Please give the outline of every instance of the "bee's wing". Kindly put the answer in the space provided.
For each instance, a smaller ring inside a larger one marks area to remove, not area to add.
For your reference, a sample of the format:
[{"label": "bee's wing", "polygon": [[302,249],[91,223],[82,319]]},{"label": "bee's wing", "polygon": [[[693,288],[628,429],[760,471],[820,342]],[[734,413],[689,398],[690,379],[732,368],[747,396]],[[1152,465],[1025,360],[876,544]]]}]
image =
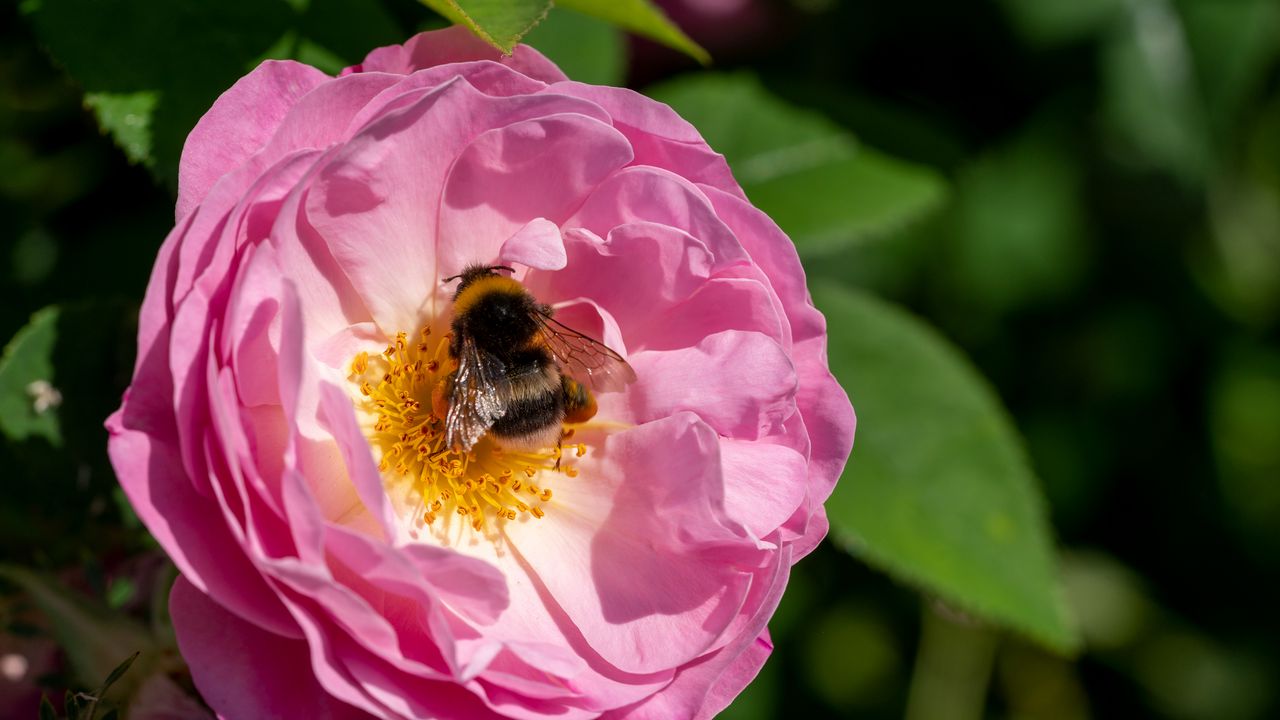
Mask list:
[{"label": "bee's wing", "polygon": [[636,374],[629,364],[615,352],[599,342],[567,326],[544,314],[538,314],[537,318],[541,326],[545,343],[565,373],[596,391],[617,391],[636,380]]},{"label": "bee's wing", "polygon": [[479,348],[472,337],[467,337],[462,340],[457,372],[453,375],[448,408],[445,420],[445,433],[446,447],[461,447],[469,450],[506,411],[506,399],[509,395],[502,362],[492,354]]}]

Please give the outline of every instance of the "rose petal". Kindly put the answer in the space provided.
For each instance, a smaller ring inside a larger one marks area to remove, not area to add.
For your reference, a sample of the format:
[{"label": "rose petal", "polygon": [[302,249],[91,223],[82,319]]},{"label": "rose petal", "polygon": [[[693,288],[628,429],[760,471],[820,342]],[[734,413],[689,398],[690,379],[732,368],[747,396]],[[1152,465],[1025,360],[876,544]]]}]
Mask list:
[{"label": "rose petal", "polygon": [[642,326],[634,332],[637,337],[644,338],[645,349],[676,349],[695,345],[709,334],[725,330],[758,331],[784,346],[789,334],[766,285],[755,279],[732,277],[711,277],[683,300],[655,313],[648,325]]},{"label": "rose petal", "polygon": [[617,226],[635,223],[649,223],[676,228],[701,242],[720,265],[747,259],[738,238],[716,214],[715,210],[701,189],[678,175],[652,166],[631,166],[612,175],[596,189],[565,227],[580,226],[604,238]]},{"label": "rose petal", "polygon": [[332,697],[318,682],[310,667],[306,642],[274,634],[244,620],[239,612],[229,612],[181,576],[175,582],[170,595],[169,607],[183,658],[192,669],[193,679],[203,699],[222,717],[261,717],[364,718],[366,714]]},{"label": "rose petal", "polygon": [[455,26],[443,30],[421,33],[402,44],[372,50],[360,65],[347,69],[344,74],[352,72],[382,72],[405,74],[443,64],[479,60],[490,60],[500,62],[525,75],[548,83],[566,80],[564,74],[540,53],[528,46],[520,45],[509,55],[504,55],[462,26]]},{"label": "rose petal", "polygon": [[176,216],[179,221],[202,200],[218,179],[241,164],[267,143],[284,117],[302,96],[328,79],[326,75],[312,67],[291,61],[266,61],[222,94],[191,131],[184,146],[179,166],[179,186]]},{"label": "rose petal", "polygon": [[[306,216],[387,336],[417,327],[425,316],[434,315],[439,278],[452,274],[478,255],[491,257],[510,233],[489,240],[492,249],[484,253],[466,249],[471,242],[486,240],[466,234],[438,235],[442,186],[454,160],[480,131],[579,108],[581,101],[544,95],[499,98],[483,95],[464,82],[453,81],[413,103],[370,124],[341,148],[315,181],[306,200]],[[442,273],[443,258],[454,258],[448,273]]]},{"label": "rose petal", "polygon": [[537,217],[527,223],[504,242],[499,252],[498,259],[504,263],[518,263],[530,268],[544,270],[560,270],[568,263],[563,238],[557,225],[543,217]]},{"label": "rose petal", "polygon": [[183,473],[175,449],[141,431],[133,429],[132,409],[127,399],[125,406],[107,420],[111,439],[108,450],[124,489],[140,518],[155,538],[165,547],[183,575],[203,591],[214,593],[240,617],[280,635],[296,637],[297,631],[276,597],[244,554],[235,550],[237,543],[227,527],[216,515],[201,511],[209,499],[196,493]]},{"label": "rose petal", "polygon": [[575,113],[555,115],[517,122],[480,134],[457,158],[446,179],[438,232],[444,240],[438,260],[443,274],[453,275],[469,264],[495,257],[501,244],[534,218],[544,218],[556,225],[565,221],[601,182],[631,160],[632,152],[624,137],[607,124]]},{"label": "rose petal", "polygon": [[[720,471],[714,432],[684,413],[657,421],[609,438],[607,452],[609,468],[592,473],[601,482],[614,477],[619,484],[610,510],[600,503],[606,488],[594,486],[585,494],[560,493],[567,510],[542,523],[507,526],[512,545],[596,653],[617,668],[632,673],[655,672],[687,662],[711,646],[733,618],[749,586],[750,576],[706,551],[741,539],[733,528],[724,526]],[[590,576],[591,584],[584,586],[581,578]]]},{"label": "rose petal", "polygon": [[780,478],[804,477],[805,469],[805,456],[789,448],[764,442],[753,442],[732,438],[721,438],[720,443],[721,460],[727,480],[725,484],[725,505],[727,514],[750,530],[755,537],[764,538],[781,526],[804,503],[807,489],[803,483],[779,482]]},{"label": "rose petal", "polygon": [[[820,505],[830,495],[850,453],[856,426],[856,417],[847,395],[828,369],[826,346],[825,320],[812,304],[804,284],[804,272],[793,246],[767,215],[738,198],[707,188],[708,196],[725,222],[738,230],[748,251],[769,277],[774,288],[783,299],[794,337],[793,351],[799,383],[797,402],[811,440],[810,473],[813,482],[812,501],[817,512],[821,513]],[[818,544],[825,533],[826,523],[823,519],[806,532],[806,538],[802,543],[806,553]]]},{"label": "rose petal", "polygon": [[[759,333],[729,330],[706,337],[694,347],[667,351],[648,351],[632,354],[631,363],[642,380],[627,395],[635,421],[642,422],[670,416],[681,411],[693,412],[723,436],[755,440],[778,432],[787,418],[795,412],[796,378],[790,360],[775,341]],[[740,392],[746,386],[754,388],[751,393]]]},{"label": "rose petal", "polygon": [[635,164],[671,170],[694,182],[706,184],[741,197],[742,192],[723,157],[706,146],[696,129],[668,106],[629,89],[597,86],[574,82],[561,82],[552,86],[551,90],[590,100],[605,109],[613,119],[614,125],[630,142],[635,152]]}]

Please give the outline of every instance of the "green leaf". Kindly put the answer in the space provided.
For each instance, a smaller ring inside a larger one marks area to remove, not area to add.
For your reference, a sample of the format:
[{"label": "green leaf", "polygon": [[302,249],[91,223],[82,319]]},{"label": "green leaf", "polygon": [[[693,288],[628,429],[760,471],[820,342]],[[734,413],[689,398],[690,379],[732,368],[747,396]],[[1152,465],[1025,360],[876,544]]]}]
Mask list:
[{"label": "green leaf", "polygon": [[1268,97],[1264,91],[1266,80],[1280,52],[1280,5],[1272,0],[1237,0],[1233,2],[1181,2],[1178,8],[1184,20],[1187,47],[1194,62],[1195,75],[1206,113],[1218,141],[1227,147],[1238,148],[1241,110],[1254,98]]},{"label": "green leaf", "polygon": [[537,49],[558,65],[570,78],[582,82],[600,85],[621,85],[625,78],[626,54],[621,33],[609,23],[572,11],[558,11],[552,13],[525,37],[524,42]]},{"label": "green leaf", "polygon": [[[148,163],[160,179],[176,187],[177,163],[187,134],[215,98],[246,72],[290,25],[294,12],[282,0],[221,0],[212,4],[201,0],[177,0],[149,4],[136,0],[63,0],[28,5],[28,16],[42,44],[90,97],[89,101],[105,130],[110,131],[132,159]],[[175,28],[184,28],[181,42],[171,39]],[[136,117],[145,108],[145,117]]]},{"label": "green leaf", "polygon": [[1276,96],[1254,116],[1249,128],[1236,141],[1238,155],[1235,161],[1219,169],[1209,186],[1208,203],[1210,233],[1203,247],[1197,249],[1189,266],[1193,274],[1219,306],[1238,321],[1259,329],[1271,327],[1280,315],[1280,96]]},{"label": "green leaf", "polygon": [[1040,127],[1033,125],[1009,143],[987,152],[964,168],[955,183],[954,204],[955,245],[948,276],[965,302],[985,310],[1024,309],[1037,302],[1061,297],[1076,287],[1087,265],[1089,242],[1086,225],[1087,212],[1082,197],[1083,179],[1069,135],[1053,126]]},{"label": "green leaf", "polygon": [[57,714],[52,704],[47,695],[42,695],[39,710],[39,716],[40,720],[57,720]]},{"label": "green leaf", "polygon": [[1139,163],[1165,170],[1189,185],[1201,184],[1213,162],[1207,117],[1194,80],[1195,70],[1185,37],[1186,33],[1180,13],[1173,4],[1164,2],[1126,3],[1129,17],[1117,25],[1103,48],[1100,65],[1103,76],[1103,117],[1110,129]]},{"label": "green leaf", "polygon": [[749,198],[788,233],[802,255],[812,256],[831,252],[855,243],[885,236],[918,219],[939,206],[946,195],[946,184],[934,170],[902,161],[865,147],[850,133],[816,112],[794,107],[771,95],[752,75],[746,75],[694,74],[648,90],[651,96],[671,106],[697,127],[714,150],[723,153]]},{"label": "green leaf", "polygon": [[1112,21],[1123,9],[1123,0],[999,0],[1019,33],[1036,45],[1049,46],[1079,41],[1095,33]]},{"label": "green leaf", "polygon": [[86,94],[86,104],[131,160],[147,166],[158,179],[175,189],[179,156],[188,133],[217,97],[264,58],[292,58],[311,62],[330,72],[359,61],[370,48],[404,40],[402,30],[377,0],[180,0],[60,0],[56,2],[27,2],[21,6],[42,44]]},{"label": "green leaf", "polygon": [[131,162],[150,166],[152,162],[153,143],[152,122],[154,112],[161,98],[156,91],[138,91],[129,93],[99,92],[85,93],[85,103],[95,114],[102,129],[110,134]]},{"label": "green leaf", "polygon": [[482,39],[505,53],[510,53],[521,40],[531,29],[545,18],[552,5],[552,0],[421,0],[429,7],[455,23],[464,25]]},{"label": "green leaf", "polygon": [[686,35],[649,0],[557,0],[557,6],[578,11],[604,20],[636,34],[666,45],[689,55],[704,65],[708,65],[712,59],[705,50]]},{"label": "green leaf", "polygon": [[108,606],[115,608],[119,608],[128,602],[135,596],[137,589],[132,580],[127,577],[117,577],[109,587],[106,594],[106,599]]},{"label": "green leaf", "polygon": [[50,307],[37,312],[28,324],[13,337],[0,357],[0,430],[12,441],[21,441],[31,437],[42,437],[55,447],[63,444],[58,408],[61,404],[61,392],[53,385],[54,377],[53,352],[57,339],[58,308]]},{"label": "green leaf", "polygon": [[126,673],[141,654],[138,650],[117,665],[106,678],[101,686],[94,695],[101,696]]},{"label": "green leaf", "polygon": [[849,464],[827,505],[834,539],[842,547],[866,561],[989,620],[1018,630],[1059,651],[1072,651],[1078,643],[1060,591],[1051,534],[1039,489],[1017,435],[993,391],[956,349],[921,321],[882,301],[827,283],[814,287],[815,304],[826,314],[829,330],[829,357],[833,370],[851,396],[859,417],[857,438]]}]

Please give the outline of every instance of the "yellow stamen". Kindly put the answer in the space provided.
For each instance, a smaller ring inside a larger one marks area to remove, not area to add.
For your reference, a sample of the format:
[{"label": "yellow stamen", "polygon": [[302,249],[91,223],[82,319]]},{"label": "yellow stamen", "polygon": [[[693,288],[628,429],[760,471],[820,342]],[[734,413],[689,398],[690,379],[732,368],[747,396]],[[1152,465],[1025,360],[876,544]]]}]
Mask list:
[{"label": "yellow stamen", "polygon": [[[552,497],[552,491],[537,484],[560,476],[577,477],[577,469],[566,463],[560,446],[534,451],[504,449],[487,434],[469,451],[444,446],[444,420],[433,410],[432,392],[447,379],[455,364],[447,362],[450,333],[435,337],[426,326],[412,343],[407,333],[399,332],[379,355],[360,352],[351,360],[349,377],[359,390],[356,400],[372,419],[366,431],[388,489],[400,488],[399,496],[417,498],[414,514],[425,526],[434,526],[452,516],[462,519],[465,525],[479,532],[488,532],[490,524],[517,520],[522,513],[541,520]],[[586,444],[575,443],[573,455],[579,458],[586,454]],[[572,437],[573,431],[567,428],[564,438]],[[527,504],[521,497],[529,498],[534,504]]]}]

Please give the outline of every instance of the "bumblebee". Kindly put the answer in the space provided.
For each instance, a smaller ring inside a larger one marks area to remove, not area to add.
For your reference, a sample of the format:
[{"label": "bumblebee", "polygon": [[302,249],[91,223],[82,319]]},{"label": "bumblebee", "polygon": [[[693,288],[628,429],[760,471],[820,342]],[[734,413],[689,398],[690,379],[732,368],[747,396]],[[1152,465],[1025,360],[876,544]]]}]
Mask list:
[{"label": "bumblebee", "polygon": [[549,447],[561,442],[563,422],[584,422],[597,412],[593,392],[618,391],[636,379],[634,371],[620,356],[603,344],[554,320],[552,307],[539,302],[520,282],[496,271],[514,271],[506,266],[470,265],[459,275],[444,281],[460,280],[453,297],[454,313],[449,351],[456,368],[439,387],[441,397],[434,398],[438,414],[445,418],[445,446],[468,451],[487,432],[504,447],[527,449]]}]

